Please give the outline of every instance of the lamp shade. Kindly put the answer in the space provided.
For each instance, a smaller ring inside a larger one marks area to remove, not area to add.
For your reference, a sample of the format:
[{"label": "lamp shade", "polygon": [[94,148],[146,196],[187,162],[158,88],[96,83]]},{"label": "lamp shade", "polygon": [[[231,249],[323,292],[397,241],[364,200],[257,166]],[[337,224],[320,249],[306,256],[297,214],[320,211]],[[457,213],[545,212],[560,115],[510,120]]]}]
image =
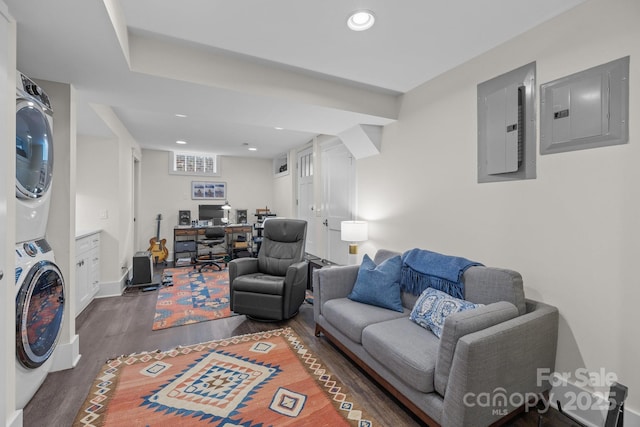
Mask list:
[{"label": "lamp shade", "polygon": [[341,221],[341,240],[346,241],[353,242],[357,242],[364,241],[368,240],[368,222],[364,221]]},{"label": "lamp shade", "polygon": [[231,206],[228,201],[225,201],[225,204],[221,206],[221,209],[226,210],[230,210],[231,208]]}]

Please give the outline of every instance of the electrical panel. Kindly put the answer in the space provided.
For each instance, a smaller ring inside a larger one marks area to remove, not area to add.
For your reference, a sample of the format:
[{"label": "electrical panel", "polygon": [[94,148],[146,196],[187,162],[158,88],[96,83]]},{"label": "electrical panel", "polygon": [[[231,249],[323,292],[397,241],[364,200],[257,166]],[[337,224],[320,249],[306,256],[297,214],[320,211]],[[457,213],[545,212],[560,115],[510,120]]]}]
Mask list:
[{"label": "electrical panel", "polygon": [[541,131],[540,154],[547,154],[628,143],[628,99],[629,77],[629,56],[577,73],[541,85]]},{"label": "electrical panel", "polygon": [[535,178],[536,174],[534,93],[535,87],[535,62],[524,66],[478,85],[478,182],[491,182]]}]

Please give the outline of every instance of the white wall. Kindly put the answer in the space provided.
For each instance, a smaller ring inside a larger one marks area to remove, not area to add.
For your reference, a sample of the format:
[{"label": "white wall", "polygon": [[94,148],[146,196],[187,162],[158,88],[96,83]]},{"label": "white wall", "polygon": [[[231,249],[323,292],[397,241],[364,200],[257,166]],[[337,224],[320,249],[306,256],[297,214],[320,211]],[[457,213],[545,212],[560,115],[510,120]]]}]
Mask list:
[{"label": "white wall", "polygon": [[53,125],[54,172],[51,189],[51,202],[48,219],[46,237],[54,252],[56,264],[60,269],[65,282],[65,307],[60,337],[53,355],[52,372],[74,367],[80,358],[79,349],[79,340],[75,325],[76,299],[75,238],[74,238],[76,215],[75,199],[76,185],[76,96],[75,88],[71,84],[41,80],[35,81],[49,97],[54,114]]},{"label": "white wall", "polygon": [[[402,250],[419,247],[467,257],[489,265],[515,269],[523,274],[526,296],[558,306],[561,318],[556,371],[574,372],[579,368],[612,371],[630,390],[626,408],[640,413],[640,377],[637,366],[640,357],[640,344],[634,327],[640,323],[640,288],[635,267],[640,256],[640,201],[637,194],[640,183],[640,65],[640,3],[636,0],[592,0],[405,94],[398,122],[384,128],[382,154],[358,162],[359,215],[370,222],[370,241],[360,247],[370,253],[381,247]],[[477,140],[476,101],[478,84],[529,62],[537,61],[537,85],[571,74],[631,54],[630,83],[630,141],[625,145],[542,156],[537,158],[537,179],[514,182],[477,184]]]},{"label": "white wall", "polygon": [[235,223],[236,209],[246,209],[248,213],[248,222],[253,223],[257,219],[254,215],[256,209],[273,205],[274,184],[271,159],[257,159],[233,157],[221,157],[220,162],[221,175],[217,177],[203,178],[184,175],[172,175],[168,174],[169,160],[169,152],[153,150],[142,150],[140,209],[138,219],[140,240],[137,245],[137,250],[147,250],[151,238],[156,236],[157,230],[156,216],[162,214],[160,238],[167,240],[167,245],[170,252],[169,258],[173,260],[173,229],[178,223],[178,210],[191,210],[191,219],[198,219],[198,204],[223,204],[225,200],[191,200],[191,181],[219,181],[227,183],[227,198],[231,206],[230,220]]},{"label": "white wall", "polygon": [[[293,185],[296,183],[295,177],[296,171],[297,151],[293,150],[289,152],[288,165],[288,173],[282,175],[278,174],[273,179],[274,193],[273,205],[268,207],[271,211],[281,217],[292,218],[297,218],[296,202],[297,192]],[[273,175],[273,167],[272,172]]]},{"label": "white wall", "polygon": [[77,235],[90,231],[101,230],[101,282],[117,281],[122,273],[119,264],[119,240],[121,236],[121,230],[119,216],[120,208],[119,176],[113,172],[119,167],[118,139],[104,139],[87,136],[79,136],[77,144],[77,162],[76,226]]},{"label": "white wall", "polygon": [[[140,159],[140,147],[109,106],[93,104],[92,107],[113,133],[113,139],[103,139],[91,136],[78,136],[78,166],[76,199],[77,203],[76,222],[76,232],[103,230],[101,237],[101,290],[99,295],[105,296],[113,295],[124,282],[131,267],[134,250],[134,159]],[[103,213],[108,214],[106,219],[100,218]]]}]

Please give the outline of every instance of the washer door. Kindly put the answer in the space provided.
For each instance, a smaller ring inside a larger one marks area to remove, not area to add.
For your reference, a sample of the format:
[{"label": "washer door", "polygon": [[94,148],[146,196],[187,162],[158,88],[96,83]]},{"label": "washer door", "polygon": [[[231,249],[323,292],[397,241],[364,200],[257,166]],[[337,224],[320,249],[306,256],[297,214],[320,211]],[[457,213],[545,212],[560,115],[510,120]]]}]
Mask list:
[{"label": "washer door", "polygon": [[38,198],[43,196],[50,187],[53,169],[53,145],[52,130],[46,114],[37,102],[23,98],[18,98],[16,111],[16,193],[19,198]]},{"label": "washer door", "polygon": [[16,349],[18,361],[25,367],[33,369],[39,367],[50,357],[54,350],[62,328],[64,308],[64,282],[61,272],[54,263],[47,261],[40,261],[30,269],[16,297]]}]

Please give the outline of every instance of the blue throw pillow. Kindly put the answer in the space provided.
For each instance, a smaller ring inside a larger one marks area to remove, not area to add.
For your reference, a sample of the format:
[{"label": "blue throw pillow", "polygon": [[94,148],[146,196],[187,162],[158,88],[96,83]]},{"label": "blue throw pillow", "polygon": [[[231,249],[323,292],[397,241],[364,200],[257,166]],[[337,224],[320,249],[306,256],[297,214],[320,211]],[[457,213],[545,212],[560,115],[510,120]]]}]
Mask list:
[{"label": "blue throw pillow", "polygon": [[402,263],[400,255],[385,260],[378,266],[366,253],[359,269],[355,285],[348,298],[354,301],[377,306],[401,312],[405,311],[402,305],[400,286],[399,281]]},{"label": "blue throw pillow", "polygon": [[454,313],[476,308],[483,306],[483,304],[476,304],[453,297],[446,293],[432,288],[427,288],[420,296],[416,302],[410,315],[410,320],[427,329],[431,329],[434,334],[440,339],[443,327],[447,316]]}]

